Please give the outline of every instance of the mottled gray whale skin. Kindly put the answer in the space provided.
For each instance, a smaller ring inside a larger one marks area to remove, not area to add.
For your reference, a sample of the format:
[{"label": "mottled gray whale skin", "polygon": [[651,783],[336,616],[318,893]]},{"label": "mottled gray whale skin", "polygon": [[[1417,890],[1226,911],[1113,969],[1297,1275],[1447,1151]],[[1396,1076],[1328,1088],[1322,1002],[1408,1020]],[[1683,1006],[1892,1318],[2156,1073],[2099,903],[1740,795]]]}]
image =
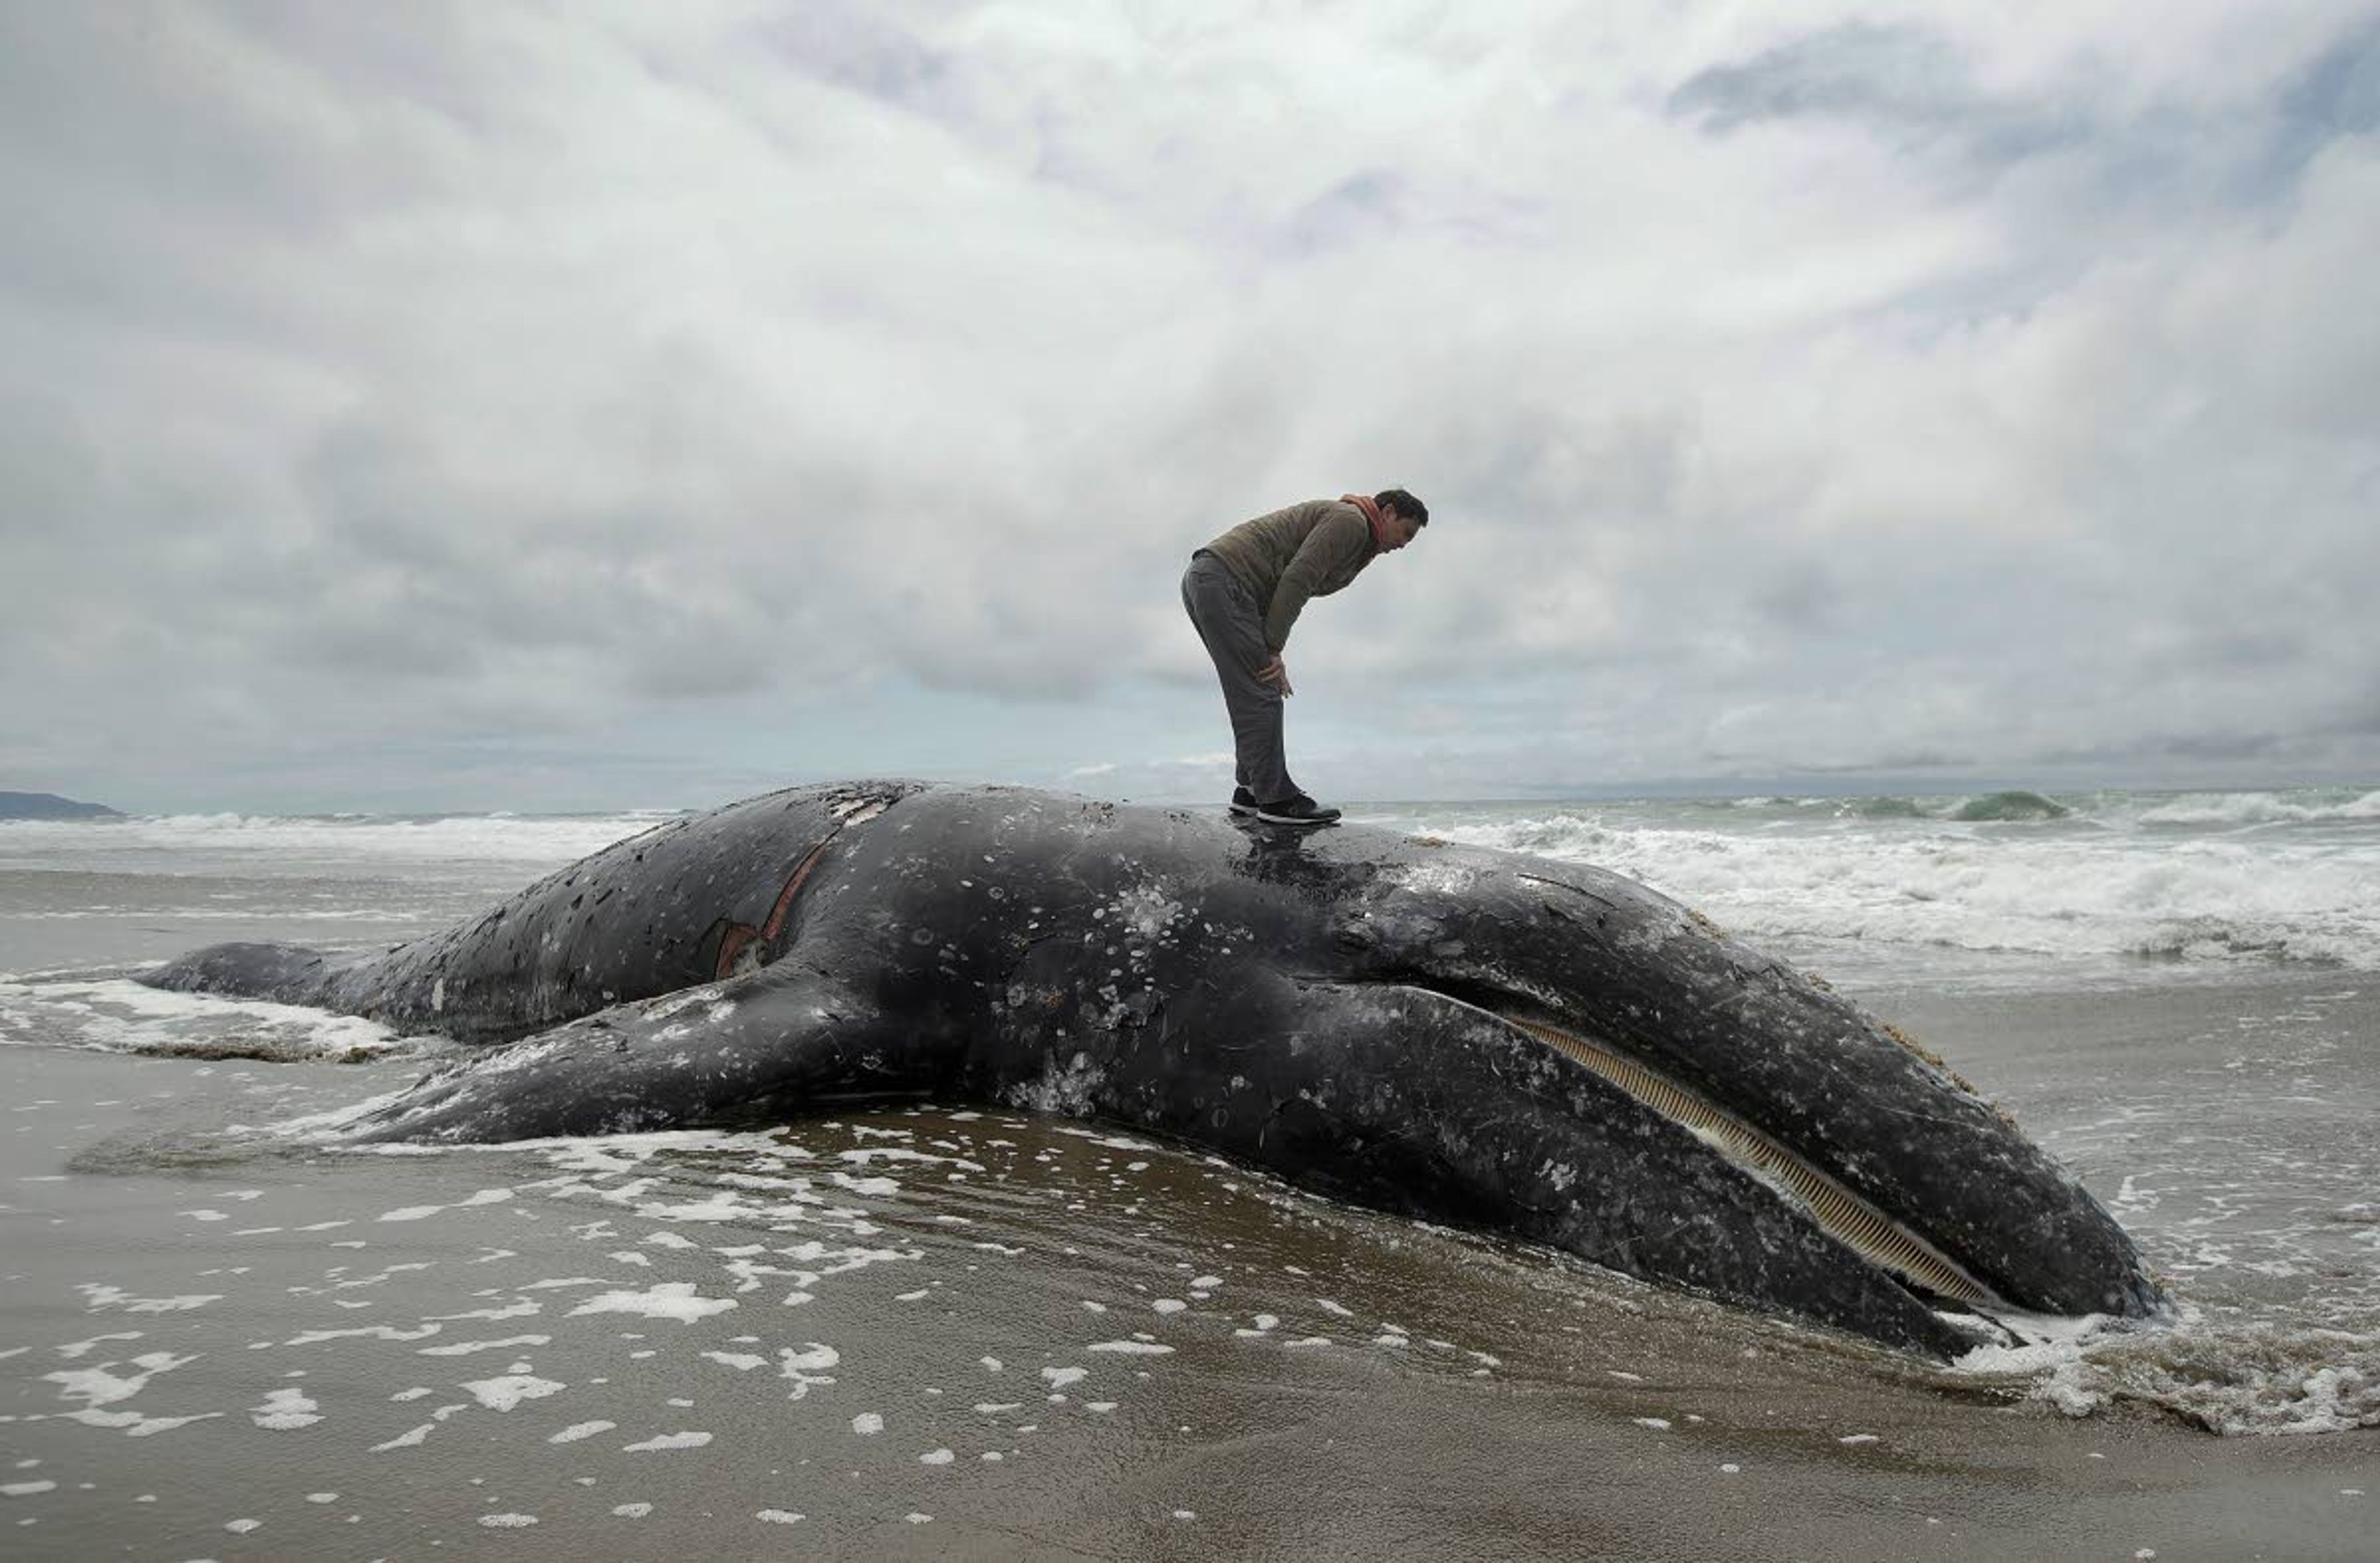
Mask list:
[{"label": "mottled gray whale skin", "polygon": [[1678,903],[1597,868],[1351,827],[1304,834],[1186,810],[1120,806],[1027,790],[873,782],[792,789],[660,827],[554,874],[472,922],[378,955],[337,957],[281,946],[218,945],[144,975],[154,986],[306,1003],[497,1048],[436,1072],[350,1125],[360,1139],[489,1141],[769,1119],[866,1100],[975,1098],[1100,1119],[1200,1145],[1338,1198],[1546,1244],[1635,1276],[1940,1357],[1975,1339],[1922,1292],[1831,1234],[1819,1207],[1547,1040],[1584,1039],[1771,1138],[1972,1276],[1993,1301],[2034,1312],[2145,1315],[2160,1304],[2127,1236],[2075,1180],[1959,1080],[1825,987],[1729,939]]}]

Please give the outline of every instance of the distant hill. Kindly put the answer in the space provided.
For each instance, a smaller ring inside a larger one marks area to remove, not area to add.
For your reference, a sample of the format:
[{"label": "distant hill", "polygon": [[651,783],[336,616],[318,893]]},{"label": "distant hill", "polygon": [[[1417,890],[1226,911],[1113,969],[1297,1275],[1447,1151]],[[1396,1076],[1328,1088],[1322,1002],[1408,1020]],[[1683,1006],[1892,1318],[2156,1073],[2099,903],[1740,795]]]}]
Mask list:
[{"label": "distant hill", "polygon": [[119,811],[99,805],[76,801],[47,794],[33,794],[0,791],[0,819],[73,819],[122,818]]}]

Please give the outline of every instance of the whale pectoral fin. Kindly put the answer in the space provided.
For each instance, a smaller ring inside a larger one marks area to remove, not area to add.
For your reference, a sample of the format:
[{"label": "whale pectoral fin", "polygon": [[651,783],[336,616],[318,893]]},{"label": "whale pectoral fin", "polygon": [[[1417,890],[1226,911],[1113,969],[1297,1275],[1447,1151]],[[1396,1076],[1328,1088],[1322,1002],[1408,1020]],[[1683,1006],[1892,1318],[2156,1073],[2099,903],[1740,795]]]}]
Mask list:
[{"label": "whale pectoral fin", "polygon": [[823,1097],[895,1096],[922,1088],[945,1067],[937,1060],[947,1040],[922,1036],[822,977],[787,973],[780,966],[729,982],[598,1012],[435,1072],[395,1097],[379,1102],[339,1130],[343,1137],[362,1142],[431,1140],[474,1142],[629,1133],[792,1111]]}]

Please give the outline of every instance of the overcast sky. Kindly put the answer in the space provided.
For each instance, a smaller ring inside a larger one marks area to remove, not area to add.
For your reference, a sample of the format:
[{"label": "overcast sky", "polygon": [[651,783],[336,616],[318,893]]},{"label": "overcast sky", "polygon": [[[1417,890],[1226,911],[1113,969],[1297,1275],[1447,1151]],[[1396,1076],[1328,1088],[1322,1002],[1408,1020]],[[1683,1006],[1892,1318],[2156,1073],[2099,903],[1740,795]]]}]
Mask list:
[{"label": "overcast sky", "polygon": [[1975,5],[826,4],[0,5],[0,788],[65,792],[138,810],[698,806],[789,782],[878,772],[1030,782],[1120,797],[1219,800],[1231,782],[1223,708],[1177,593],[1188,551],[1231,524],[1293,500],[1403,485],[1431,505],[1429,530],[1306,612],[1290,647],[1292,764],[1326,801],[1738,784],[2240,784],[2380,780],[2380,7],[2325,3]]}]

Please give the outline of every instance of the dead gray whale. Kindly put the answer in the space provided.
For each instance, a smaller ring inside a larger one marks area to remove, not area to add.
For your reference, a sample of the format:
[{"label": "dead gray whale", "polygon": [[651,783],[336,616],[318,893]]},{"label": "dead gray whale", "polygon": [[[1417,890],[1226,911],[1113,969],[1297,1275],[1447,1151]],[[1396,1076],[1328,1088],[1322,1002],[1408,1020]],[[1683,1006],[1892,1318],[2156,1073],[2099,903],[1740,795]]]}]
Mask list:
[{"label": "dead gray whale", "polygon": [[1553,1246],[1614,1270],[1939,1357],[1976,1340],[1960,1310],[2149,1315],[2161,1302],[2128,1237],[2075,1179],[1943,1066],[1853,1006],[1650,890],[1594,867],[1349,827],[1309,835],[1206,814],[1004,788],[868,782],[783,791],[657,828],[554,874],[472,922],[377,955],[338,957],[281,945],[217,945],[143,975],[152,986],[310,1004],[491,1047],[355,1121],[357,1138],[490,1141],[778,1118],[836,1105],[919,1098],[987,1100],[1100,1119],[1210,1148],[1336,1198]]}]

